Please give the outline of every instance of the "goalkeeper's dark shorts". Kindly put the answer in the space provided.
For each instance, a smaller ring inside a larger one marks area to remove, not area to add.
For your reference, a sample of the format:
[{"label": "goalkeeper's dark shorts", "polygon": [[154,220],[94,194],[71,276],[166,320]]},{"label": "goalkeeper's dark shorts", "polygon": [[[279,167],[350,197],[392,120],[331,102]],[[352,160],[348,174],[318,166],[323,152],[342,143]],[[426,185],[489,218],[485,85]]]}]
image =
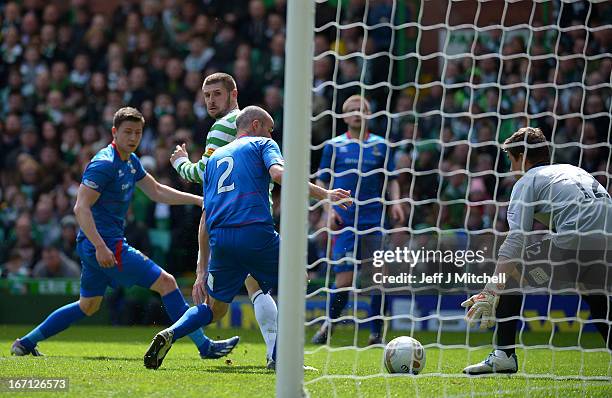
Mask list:
[{"label": "goalkeeper's dark shorts", "polygon": [[612,293],[612,250],[604,248],[600,250],[570,250],[558,247],[548,238],[526,247],[519,271],[523,280],[521,287],[540,289],[553,293],[559,293],[577,291],[581,293]]}]

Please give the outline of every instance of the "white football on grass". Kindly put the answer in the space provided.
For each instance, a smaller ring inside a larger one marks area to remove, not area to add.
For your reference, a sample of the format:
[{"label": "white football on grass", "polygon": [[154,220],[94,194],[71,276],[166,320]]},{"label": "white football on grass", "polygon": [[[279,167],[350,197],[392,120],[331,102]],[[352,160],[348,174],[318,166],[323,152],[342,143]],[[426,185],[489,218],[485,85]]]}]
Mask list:
[{"label": "white football on grass", "polygon": [[411,337],[405,336],[400,336],[390,341],[386,346],[384,350],[384,361],[386,369],[390,373],[406,373],[417,374],[424,369],[426,361],[425,349],[419,341]]}]

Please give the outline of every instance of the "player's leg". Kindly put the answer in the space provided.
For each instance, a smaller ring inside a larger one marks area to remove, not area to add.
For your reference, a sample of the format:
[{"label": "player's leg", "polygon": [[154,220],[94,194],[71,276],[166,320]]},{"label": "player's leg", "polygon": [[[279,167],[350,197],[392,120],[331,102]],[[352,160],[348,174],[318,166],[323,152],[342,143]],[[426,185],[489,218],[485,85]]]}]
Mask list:
[{"label": "player's leg", "polygon": [[[233,244],[227,245],[226,241],[233,243],[235,231],[220,230],[210,235],[211,257],[208,276],[206,285],[208,296],[207,302],[190,308],[170,327],[158,333],[154,338],[144,357],[144,363],[147,368],[157,369],[160,365],[171,346],[173,342],[182,337],[221,318],[226,313],[230,303],[243,286],[248,273],[236,265],[236,256],[239,251]],[[239,337],[235,336],[230,339],[211,343],[205,358],[218,358],[229,354],[239,341]]]},{"label": "player's leg", "polygon": [[[388,300],[382,291],[373,291],[371,295],[370,307],[368,313],[369,318],[385,315],[389,307]],[[368,339],[368,345],[381,344],[383,343],[383,333],[384,319],[373,319],[370,323],[370,335]]]},{"label": "player's leg", "polygon": [[[168,328],[160,332],[155,336],[144,357],[144,361],[145,367],[152,369],[157,369],[160,365],[174,342],[178,339],[197,331],[211,323],[220,319],[227,313],[229,303],[218,301],[209,296],[208,304],[201,304],[192,307],[187,310],[180,319]],[[209,350],[203,358],[216,359],[228,355],[239,342],[239,337],[235,336],[229,339],[210,342]]]},{"label": "player's leg", "polygon": [[311,342],[314,344],[325,344],[332,331],[334,325],[334,321],[339,318],[347,303],[349,298],[349,290],[337,290],[340,289],[350,287],[353,283],[354,272],[347,269],[353,267],[352,262],[350,263],[341,265],[336,267],[335,281],[331,288],[337,291],[330,293],[329,322],[325,322],[312,338]]},{"label": "player's leg", "polygon": [[588,250],[584,253],[580,253],[583,261],[580,270],[579,285],[581,289],[581,297],[589,306],[591,315],[591,319],[595,321],[594,325],[602,337],[608,349],[612,350],[612,299],[609,295],[612,290],[612,275],[610,267],[612,263],[612,249],[608,248],[607,250],[599,251]]},{"label": "player's leg", "polygon": [[[337,289],[347,288],[353,285],[353,281],[355,265],[352,260],[347,260],[339,264],[332,266],[335,273],[335,283],[330,287],[336,291],[330,293],[329,310],[329,314],[330,322],[325,322],[312,338],[311,342],[314,344],[325,344],[332,331],[333,325],[333,321],[339,317],[346,306],[349,296],[349,289],[337,291]],[[338,260],[344,257],[353,258],[355,234],[350,231],[345,231],[336,237],[332,246],[332,252],[331,259]]]},{"label": "player's leg", "polygon": [[254,306],[255,317],[258,323],[266,345],[266,356],[267,360],[272,357],[277,333],[277,317],[278,313],[276,304],[270,293],[264,293],[258,283],[250,274],[245,281],[245,285],[249,296]]},{"label": "player's leg", "polygon": [[[494,335],[494,349],[484,361],[467,367],[463,369],[463,373],[474,375],[496,373],[516,373],[518,370],[518,361],[515,352],[517,326],[525,294],[515,290],[514,292],[500,295],[498,304],[496,310],[496,318],[498,319]],[[517,281],[510,279],[507,284],[506,288],[510,289],[514,289],[519,286]]]},{"label": "player's leg", "polygon": [[[114,250],[117,262],[116,267],[102,269],[102,271],[119,284],[128,287],[136,285],[152,290],[160,294],[165,309],[171,321],[175,322],[189,307],[178,287],[176,281],[173,276],[164,271],[154,262],[145,255],[128,244],[126,240],[120,240],[115,243]],[[190,337],[198,349],[200,355],[204,355],[208,350],[210,345],[210,341],[201,330],[193,333]]]},{"label": "player's leg", "polygon": [[591,318],[594,320],[601,320],[598,322],[593,323],[601,335],[608,349],[612,350],[612,336],[610,330],[610,326],[612,323],[612,301],[608,296],[601,294],[586,294],[581,297],[589,306],[591,314]]},{"label": "player's leg", "polygon": [[41,341],[61,332],[71,325],[87,316],[93,315],[99,308],[105,291],[110,282],[110,278],[100,270],[95,255],[95,249],[88,241],[84,240],[77,245],[77,250],[81,259],[82,268],[81,273],[80,299],[55,310],[40,324],[26,335],[14,342],[10,352],[15,355],[41,355],[36,346]]},{"label": "player's leg", "polygon": [[104,296],[96,296],[94,297],[82,297],[77,301],[66,305],[53,311],[44,321],[26,335],[19,339],[15,340],[11,348],[11,354],[21,356],[31,354],[35,356],[43,355],[37,349],[38,343],[55,335],[66,329],[72,324],[82,319],[87,316],[90,316],[97,312]]},{"label": "player's leg", "polygon": [[496,312],[496,318],[501,319],[515,317],[515,319],[507,319],[503,321],[498,321],[496,325],[495,338],[496,341],[495,348],[484,361],[467,367],[463,369],[463,373],[474,375],[496,373],[516,373],[518,370],[518,363],[514,348],[515,343],[518,318],[522,306],[523,298],[523,294],[504,294],[500,296],[498,306]]},{"label": "player's leg", "polygon": [[[278,277],[280,238],[272,226],[263,227],[259,226],[251,226],[244,231],[245,236],[253,243],[248,245],[250,250],[245,250],[240,259],[240,263],[250,274],[246,282],[247,286],[251,285],[252,288],[257,287],[256,295],[263,296],[262,291],[270,291],[278,286]],[[273,321],[274,329],[274,333],[268,333],[266,340],[267,351],[266,356],[268,369],[275,369],[275,364],[276,324],[276,305],[272,299],[270,304],[274,305],[273,310],[275,314]],[[255,302],[259,301],[259,297],[255,297]]]},{"label": "player's leg", "polygon": [[[366,267],[366,269],[372,266],[373,255],[374,251],[382,249],[382,235],[379,231],[367,235],[359,239],[358,249],[357,250],[358,256],[362,261],[361,268]],[[381,289],[377,289],[371,292],[370,306],[368,312],[368,318],[384,316],[388,309],[388,301]],[[384,319],[376,319],[370,320],[370,335],[368,341],[368,345],[379,344],[383,343],[383,335],[382,331],[384,324]]]},{"label": "player's leg", "polygon": [[[190,307],[187,303],[178,286],[174,277],[165,271],[162,271],[157,279],[150,287],[150,289],[160,294],[165,309],[172,322],[176,322]],[[205,356],[210,348],[211,341],[204,333],[201,329],[199,330],[194,330],[189,336],[196,346],[201,356]]]}]

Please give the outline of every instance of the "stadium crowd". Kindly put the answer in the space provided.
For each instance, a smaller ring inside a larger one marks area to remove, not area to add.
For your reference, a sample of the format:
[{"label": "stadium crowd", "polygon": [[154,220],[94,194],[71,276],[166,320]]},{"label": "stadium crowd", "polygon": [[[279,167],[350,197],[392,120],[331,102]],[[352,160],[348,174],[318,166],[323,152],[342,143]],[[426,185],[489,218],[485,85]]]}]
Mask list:
[{"label": "stadium crowd", "polygon": [[[199,186],[181,181],[168,159],[175,145],[185,142],[194,161],[201,156],[206,134],[213,121],[208,115],[200,88],[204,76],[219,70],[233,74],[238,87],[240,107],[258,103],[274,117],[276,127],[273,136],[280,144],[284,130],[282,105],[285,49],[285,0],[121,1],[111,13],[94,13],[86,0],[73,0],[68,8],[40,0],[9,1],[0,6],[0,265],[1,276],[26,275],[37,277],[79,276],[79,260],[74,249],[78,227],[72,211],[82,171],[95,152],[108,144],[115,110],[128,104],[141,110],[147,121],[139,151],[144,167],[161,182],[197,194]],[[610,30],[574,29],[557,36],[552,30],[535,30],[532,38],[526,35],[503,35],[500,29],[478,35],[473,56],[439,63],[439,74],[423,70],[414,80],[432,85],[366,89],[376,116],[370,122],[370,129],[393,143],[400,184],[408,216],[405,226],[415,229],[426,227],[471,230],[487,228],[506,231],[504,207],[496,203],[508,200],[513,179],[499,174],[509,170],[499,143],[527,123],[541,128],[554,145],[554,161],[576,164],[595,175],[612,193],[610,152],[611,66]],[[313,144],[312,173],[316,173],[322,143],[345,130],[341,117],[317,116],[328,110],[340,113],[343,100],[361,91],[361,86],[389,81],[389,52],[392,35],[391,28],[370,29],[366,36],[362,27],[337,30],[332,26],[316,34],[313,91]],[[127,239],[175,275],[194,271],[199,208],[156,204],[137,194],[127,224]],[[350,0],[342,9],[342,23],[362,21],[371,26],[399,15],[413,22],[417,14],[412,7],[394,15],[391,0],[372,1],[364,20],[364,1]],[[317,5],[317,26],[335,20],[336,6],[330,2]],[[586,14],[568,7],[561,19],[563,26],[585,25]],[[587,22],[593,28],[611,20],[610,5],[604,5]],[[325,233],[311,241],[312,260],[326,255]],[[325,217],[320,207],[309,216],[312,232],[325,226]],[[340,61],[330,54],[337,51],[341,55],[359,53]],[[279,203],[276,199],[275,216],[279,217]]]}]

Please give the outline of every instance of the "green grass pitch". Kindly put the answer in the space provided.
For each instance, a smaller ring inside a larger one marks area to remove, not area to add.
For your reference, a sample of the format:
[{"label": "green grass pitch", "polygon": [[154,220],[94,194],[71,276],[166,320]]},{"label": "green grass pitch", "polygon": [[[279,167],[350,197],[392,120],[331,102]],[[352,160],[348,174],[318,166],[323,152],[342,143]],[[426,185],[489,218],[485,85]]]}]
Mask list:
[{"label": "green grass pitch", "polygon": [[[241,342],[227,360],[200,360],[191,342],[187,340],[175,343],[160,369],[155,371],[144,369],[142,357],[152,337],[160,328],[134,327],[74,327],[39,345],[47,357],[9,357],[9,348],[14,338],[28,331],[30,327],[0,325],[0,377],[69,377],[69,392],[52,394],[65,397],[138,397],[143,396],[176,397],[272,397],[275,390],[275,374],[265,369],[265,347],[257,330],[208,329],[209,335],[214,338],[240,334]],[[466,364],[482,360],[491,349],[488,345],[470,349],[427,347],[427,363],[424,373],[418,376],[389,376],[383,370],[381,360],[382,349],[362,347],[367,338],[366,330],[357,336],[358,349],[342,350],[341,346],[353,344],[355,336],[351,328],[337,331],[332,342],[332,349],[307,345],[306,364],[319,369],[305,373],[306,386],[311,397],[382,397],[501,396],[612,397],[612,367],[610,353],[540,348],[518,351],[520,368],[525,374],[542,375],[538,377],[513,376],[465,377],[459,373]],[[445,333],[439,338],[442,344],[463,344],[466,340],[465,334]],[[581,335],[581,344],[587,348],[601,347],[599,335],[589,333]],[[525,344],[548,344],[549,334],[531,333],[524,336]],[[578,335],[567,333],[552,339],[556,346],[576,345]],[[436,333],[424,332],[414,335],[424,344],[437,343]],[[472,345],[485,344],[491,340],[490,334],[471,334],[470,341]],[[608,381],[585,381],[568,376],[580,374],[584,376],[604,376]],[[52,393],[14,393],[18,397],[45,397]],[[307,338],[313,334],[313,329],[307,331]]]}]

